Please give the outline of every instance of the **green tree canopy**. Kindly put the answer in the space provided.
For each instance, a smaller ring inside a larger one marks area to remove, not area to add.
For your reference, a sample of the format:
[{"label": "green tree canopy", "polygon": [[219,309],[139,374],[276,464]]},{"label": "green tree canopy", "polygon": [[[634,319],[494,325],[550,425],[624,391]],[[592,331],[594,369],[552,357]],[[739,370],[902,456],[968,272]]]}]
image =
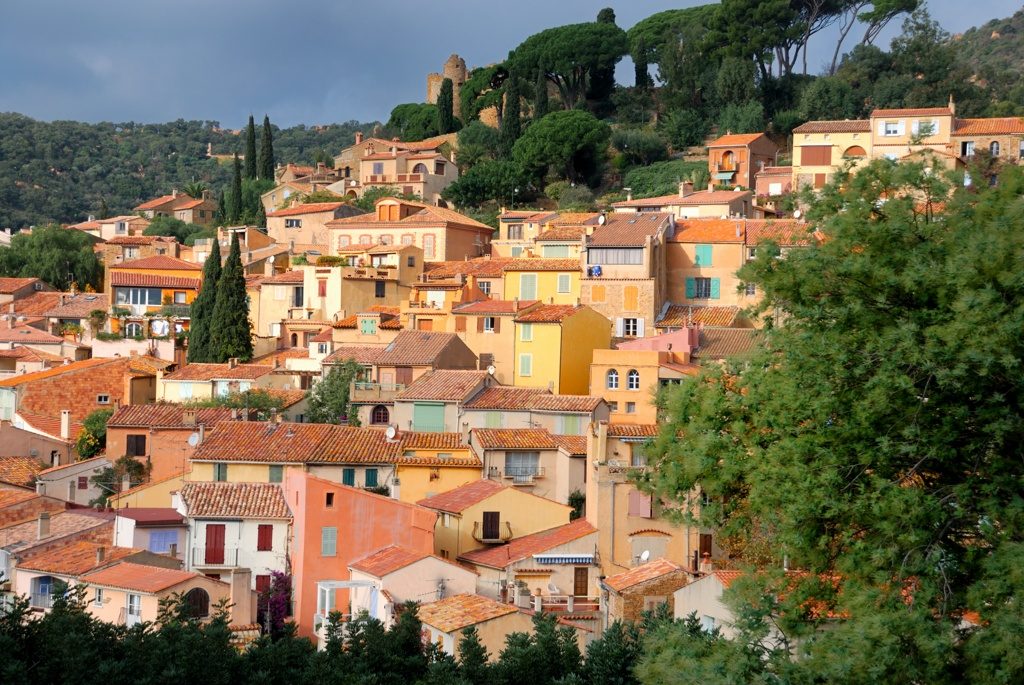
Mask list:
[{"label": "green tree canopy", "polygon": [[262,128],[261,137],[261,144],[258,161],[257,170],[257,175],[261,180],[272,182],[275,180],[275,155],[273,135],[273,130],[269,118],[269,116],[265,115]]},{"label": "green tree canopy", "polygon": [[499,153],[499,135],[497,130],[475,119],[466,125],[458,134],[458,156],[460,171],[464,173],[480,162],[490,159],[496,159]]},{"label": "green tree canopy", "polygon": [[437,129],[440,134],[447,134],[455,131],[455,118],[453,110],[454,104],[453,83],[451,79],[445,78],[442,82],[437,100],[436,110],[438,119],[437,124]]},{"label": "green tree canopy", "polygon": [[255,179],[257,174],[256,132],[253,115],[249,114],[246,130],[246,145],[244,155],[244,162],[243,179]]},{"label": "green tree canopy", "polygon": [[507,66],[503,63],[474,69],[460,88],[461,116],[467,122],[478,120],[480,112],[490,107],[496,107],[499,122],[501,121],[503,106],[503,94],[502,86],[508,74]]},{"label": "green tree canopy", "polygon": [[415,103],[397,105],[392,111],[386,127],[403,141],[417,141],[440,135],[438,107],[435,105]]},{"label": "green tree canopy", "polygon": [[238,223],[244,210],[242,192],[242,167],[237,153],[235,153],[233,159],[233,174],[231,183],[228,190],[227,199],[226,217],[229,223],[234,224]]},{"label": "green tree canopy", "polygon": [[222,270],[219,241],[213,240],[211,250],[204,264],[202,284],[199,293],[190,305],[190,316],[187,353],[189,363],[213,361],[213,355],[210,348],[212,319],[217,293],[217,286]]},{"label": "green tree canopy", "polygon": [[31,233],[16,233],[12,238],[10,246],[0,246],[0,275],[11,277],[37,277],[60,290],[68,290],[73,280],[81,288],[88,286],[99,288],[102,281],[102,266],[93,249],[94,240],[84,232],[64,229],[58,225],[36,227]]},{"label": "green tree canopy", "polygon": [[143,234],[147,236],[162,236],[173,237],[180,243],[185,244],[187,239],[194,234],[207,230],[206,227],[188,223],[173,217],[163,216],[155,216],[148,227],[144,230]]},{"label": "green tree canopy", "polygon": [[861,115],[862,104],[858,102],[852,87],[846,81],[833,77],[823,77],[817,79],[805,88],[801,96],[799,109],[800,115],[804,120],[817,120],[854,119]]},{"label": "green tree canopy", "polygon": [[576,182],[594,182],[601,169],[610,133],[609,127],[584,110],[554,111],[533,124],[514,145],[512,157],[530,173],[540,177],[550,174]]},{"label": "green tree canopy", "polygon": [[443,191],[442,196],[460,208],[479,207],[487,202],[512,203],[513,193],[521,199],[522,195],[513,192],[517,187],[520,192],[525,190],[530,179],[517,162],[489,160],[478,164],[463,174]]},{"label": "green tree canopy", "polygon": [[76,449],[81,459],[88,459],[105,451],[107,431],[107,422],[114,413],[112,409],[100,409],[92,412],[83,419],[83,427],[76,440]]},{"label": "green tree canopy", "polygon": [[359,423],[350,402],[351,385],[363,367],[353,360],[348,360],[342,364],[332,366],[323,378],[313,386],[307,394],[308,402],[307,416],[310,422],[338,424],[344,422],[358,427]]},{"label": "green tree canopy", "polygon": [[245,276],[240,255],[239,235],[236,231],[232,236],[230,251],[217,282],[216,296],[210,321],[210,339],[209,356],[214,362],[223,363],[234,357],[245,363],[252,358],[253,352],[248,298],[245,285]]}]

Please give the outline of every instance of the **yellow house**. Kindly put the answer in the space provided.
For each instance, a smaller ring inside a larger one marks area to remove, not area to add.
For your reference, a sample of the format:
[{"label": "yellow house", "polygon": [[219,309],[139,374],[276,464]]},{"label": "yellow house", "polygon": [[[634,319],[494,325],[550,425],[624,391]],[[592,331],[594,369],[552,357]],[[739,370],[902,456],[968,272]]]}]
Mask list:
[{"label": "yellow house", "polygon": [[[696,374],[699,368],[689,362],[689,350],[681,345],[679,350],[639,349],[606,349],[593,351],[593,361],[590,368],[590,394],[604,397],[610,408],[609,419],[610,423],[630,423],[653,424],[658,421],[656,395],[662,386],[678,382],[686,376]],[[649,338],[634,342],[646,343],[657,338]]]},{"label": "yellow house", "polygon": [[[123,332],[130,336],[139,336],[151,332],[157,336],[175,332],[176,328],[167,318],[179,323],[185,329],[190,313],[189,307],[201,288],[202,266],[165,255],[156,255],[124,263],[109,268],[107,281],[111,312],[110,323],[112,332]],[[158,327],[157,320],[164,320],[163,324]],[[152,316],[161,313],[161,318]]]},{"label": "yellow house", "polygon": [[506,300],[532,301],[537,300],[550,304],[565,305],[574,304],[579,300],[581,271],[579,259],[522,259],[512,260],[504,266],[504,276],[503,293]]},{"label": "yellow house", "polygon": [[512,486],[504,486],[495,481],[483,479],[419,501],[419,505],[438,512],[434,535],[436,553],[443,558],[452,560],[469,551],[490,545],[503,543],[514,537],[520,537],[556,527],[568,523],[572,507],[524,492]]},{"label": "yellow house", "polygon": [[846,162],[857,168],[869,162],[871,147],[871,122],[867,120],[847,120],[843,121],[814,121],[803,124],[793,130],[793,190],[807,186],[820,188],[830,181],[834,173]]},{"label": "yellow house", "polygon": [[466,344],[479,358],[479,367],[483,369],[494,367],[494,377],[500,384],[512,384],[514,379],[515,353],[515,317],[537,305],[537,301],[502,300],[489,299],[474,302],[456,307],[452,312],[452,331],[462,339]]},{"label": "yellow house", "polygon": [[586,395],[589,388],[589,367],[593,349],[609,349],[611,337],[611,322],[592,308],[579,305],[541,304],[515,317],[515,364],[513,384],[522,387],[548,387],[553,393]]},{"label": "yellow house", "polygon": [[158,480],[149,481],[114,495],[108,499],[108,506],[114,509],[133,508],[162,508],[171,506],[171,494],[180,490],[186,479],[190,477],[189,472],[174,474]]},{"label": "yellow house", "polygon": [[292,389],[287,386],[289,376],[279,374],[275,375],[273,366],[256,364],[239,364],[235,359],[226,364],[200,363],[187,364],[167,375],[158,374],[156,396],[158,401],[173,402],[184,402],[207,399],[217,396],[226,396],[233,392],[244,392],[258,388]]}]

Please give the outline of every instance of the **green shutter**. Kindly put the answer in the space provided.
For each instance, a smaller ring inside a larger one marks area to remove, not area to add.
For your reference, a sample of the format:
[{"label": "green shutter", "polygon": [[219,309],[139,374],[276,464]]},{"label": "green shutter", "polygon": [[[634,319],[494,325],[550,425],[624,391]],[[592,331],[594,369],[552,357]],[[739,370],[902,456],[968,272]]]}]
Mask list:
[{"label": "green shutter", "polygon": [[711,278],[710,299],[720,299],[720,278]]},{"label": "green shutter", "polygon": [[445,427],[444,424],[444,404],[438,403],[414,403],[413,412],[413,430],[425,432],[443,432]]},{"label": "green shutter", "polygon": [[281,483],[283,480],[283,465],[271,465],[269,468],[268,481],[271,483]]},{"label": "green shutter", "polygon": [[375,468],[369,468],[365,470],[365,487],[377,487],[378,483],[378,470]]},{"label": "green shutter", "polygon": [[344,468],[342,475],[342,485],[353,486],[355,485],[355,468]]},{"label": "green shutter", "polygon": [[520,354],[519,360],[520,364],[520,376],[532,376],[532,354]]},{"label": "green shutter", "polygon": [[712,266],[712,245],[697,245],[695,249],[696,265],[701,266]]},{"label": "green shutter", "polygon": [[485,422],[485,427],[491,429],[502,428],[503,420],[502,412],[498,411],[490,411],[486,413]]},{"label": "green shutter", "polygon": [[520,279],[520,292],[519,296],[520,300],[535,300],[537,295],[537,274],[521,274]]},{"label": "green shutter", "polygon": [[580,435],[580,417],[577,415],[562,415],[562,429],[561,433],[564,435]]},{"label": "green shutter", "polygon": [[687,299],[694,299],[696,294],[696,289],[695,278],[691,277],[687,277],[685,284],[685,295]]}]

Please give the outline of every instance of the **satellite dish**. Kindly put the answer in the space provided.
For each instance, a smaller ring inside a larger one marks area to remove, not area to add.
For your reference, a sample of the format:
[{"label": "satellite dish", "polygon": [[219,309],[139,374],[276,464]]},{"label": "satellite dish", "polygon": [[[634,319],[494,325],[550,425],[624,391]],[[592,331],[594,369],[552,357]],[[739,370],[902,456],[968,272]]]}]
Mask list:
[{"label": "satellite dish", "polygon": [[199,443],[200,438],[199,433],[193,432],[189,437],[187,442],[189,446],[195,448]]},{"label": "satellite dish", "polygon": [[489,365],[486,369],[487,373],[492,376],[495,375],[496,371],[496,367],[493,365]]},{"label": "satellite dish", "polygon": [[793,214],[794,218],[799,219],[802,215],[802,211],[798,209],[793,212]]},{"label": "satellite dish", "polygon": [[385,434],[388,441],[395,440],[397,433],[397,429],[393,426],[389,425],[386,430]]},{"label": "satellite dish", "polygon": [[607,216],[603,213],[599,215],[598,219],[598,223],[601,225],[605,225],[607,220]]},{"label": "satellite dish", "polygon": [[639,558],[642,563],[646,563],[650,558],[650,551],[648,550],[644,550],[639,556]]},{"label": "satellite dish", "polygon": [[271,255],[268,259],[268,263],[270,264],[274,264],[276,259],[274,255]]}]

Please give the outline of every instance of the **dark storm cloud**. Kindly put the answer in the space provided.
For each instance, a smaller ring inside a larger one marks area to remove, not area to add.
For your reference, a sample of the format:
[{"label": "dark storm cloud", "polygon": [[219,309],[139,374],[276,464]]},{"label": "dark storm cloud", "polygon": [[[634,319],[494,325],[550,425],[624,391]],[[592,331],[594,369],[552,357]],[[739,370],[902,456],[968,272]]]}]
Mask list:
[{"label": "dark storm cloud", "polygon": [[[425,74],[439,69],[449,54],[458,52],[473,66],[499,61],[526,36],[547,27],[593,19],[603,6],[614,6],[620,26],[627,27],[656,11],[700,3],[639,0],[620,2],[577,0],[521,0],[505,3],[453,0],[302,1],[258,0],[4,0],[0,5],[0,111],[16,111],[42,119],[166,121],[178,118],[218,120],[225,126],[238,127],[251,111],[259,117],[266,111],[278,125],[386,118],[395,103],[421,101],[425,95]],[[931,12],[948,30],[958,31],[1020,9],[1013,0],[978,0],[968,16],[960,2],[931,2]],[[831,54],[826,36],[812,48],[812,66]],[[632,78],[628,64],[619,69],[624,81]]]}]

